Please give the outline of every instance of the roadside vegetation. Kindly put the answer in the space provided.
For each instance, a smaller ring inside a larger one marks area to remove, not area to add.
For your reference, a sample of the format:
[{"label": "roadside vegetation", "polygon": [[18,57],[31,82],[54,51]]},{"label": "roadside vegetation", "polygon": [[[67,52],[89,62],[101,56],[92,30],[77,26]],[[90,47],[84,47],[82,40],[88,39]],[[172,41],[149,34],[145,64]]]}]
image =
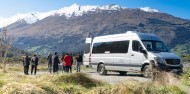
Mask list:
[{"label": "roadside vegetation", "polygon": [[[101,81],[94,79],[83,73],[75,73],[75,69],[73,74],[68,74],[61,73],[56,74],[52,74],[46,73],[48,74],[29,75],[25,75],[22,73],[23,67],[19,64],[11,64],[7,66],[7,72],[0,71],[0,94],[188,94],[188,90],[184,90],[190,88],[190,70],[189,68],[185,69],[185,73],[180,76],[177,76],[170,73],[157,73],[154,78],[151,79],[147,82],[140,82],[136,80],[131,79],[117,84],[111,84]],[[37,71],[47,71],[47,67],[46,64],[38,66],[40,70]],[[184,85],[187,88],[183,88]]]},{"label": "roadside vegetation", "polygon": [[190,88],[190,68],[188,67],[189,68],[185,68],[185,70],[181,78],[182,83],[186,85]]}]

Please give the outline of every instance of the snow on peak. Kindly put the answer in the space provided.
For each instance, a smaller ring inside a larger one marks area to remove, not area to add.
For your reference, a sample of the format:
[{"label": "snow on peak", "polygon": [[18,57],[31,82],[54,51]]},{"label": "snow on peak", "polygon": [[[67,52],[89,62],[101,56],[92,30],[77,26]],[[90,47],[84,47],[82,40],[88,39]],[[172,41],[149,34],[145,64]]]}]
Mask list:
[{"label": "snow on peak", "polygon": [[161,12],[159,10],[150,8],[151,7],[143,7],[139,9],[146,12],[151,12],[152,13],[157,12]]},{"label": "snow on peak", "polygon": [[18,21],[25,21],[29,24],[31,24],[37,22],[39,20],[37,16],[35,15],[38,13],[32,12],[30,13],[22,14],[18,14],[12,17],[8,20],[8,24],[11,23]]},{"label": "snow on peak", "polygon": [[24,14],[17,14],[11,17],[12,18],[5,19],[1,19],[0,17],[1,22],[0,20],[0,27],[6,26],[16,22],[21,21],[21,22],[24,21],[29,24],[31,24],[36,22],[40,19],[35,15],[38,13],[32,12]]},{"label": "snow on peak", "polygon": [[29,24],[32,24],[49,16],[58,15],[62,16],[63,15],[68,18],[72,17],[73,16],[81,16],[85,13],[90,12],[88,11],[104,10],[118,10],[123,8],[125,7],[120,7],[119,5],[111,4],[113,5],[99,6],[93,6],[91,5],[81,6],[75,3],[74,4],[68,7],[65,7],[58,10],[54,10],[47,12],[42,13],[38,12],[32,12],[24,14],[18,14],[7,19],[3,18],[0,17],[0,27],[7,26],[13,23],[20,21],[24,21]]},{"label": "snow on peak", "polygon": [[99,9],[106,10],[118,10],[122,8],[125,8],[115,4],[110,4],[112,5],[108,5],[99,7]]},{"label": "snow on peak", "polygon": [[94,6],[90,5],[82,6],[78,5],[75,3],[69,7],[65,7],[61,9],[56,11],[56,14],[64,15],[68,18],[72,16],[81,16],[85,13],[91,11],[96,11],[97,9],[104,10],[118,10],[122,8],[118,5],[113,5],[115,4],[103,6]]},{"label": "snow on peak", "polygon": [[[91,11],[91,12],[99,10],[114,10],[127,9],[124,7],[122,7],[118,5],[113,4],[109,5],[102,6],[94,5],[89,5],[81,6],[75,3],[74,4],[68,7],[65,7],[58,10],[54,10],[47,12],[32,12],[24,14],[18,14],[14,16],[13,16],[10,18],[4,18],[0,17],[0,28],[4,26],[7,26],[11,24],[19,21],[21,22],[23,21],[29,24],[32,24],[49,16],[59,15],[60,16],[64,15],[65,17],[69,18],[73,16],[82,16],[83,14],[88,12]],[[155,12],[159,12],[158,10],[147,7],[144,7],[139,9],[146,12],[151,12],[151,13]]]}]

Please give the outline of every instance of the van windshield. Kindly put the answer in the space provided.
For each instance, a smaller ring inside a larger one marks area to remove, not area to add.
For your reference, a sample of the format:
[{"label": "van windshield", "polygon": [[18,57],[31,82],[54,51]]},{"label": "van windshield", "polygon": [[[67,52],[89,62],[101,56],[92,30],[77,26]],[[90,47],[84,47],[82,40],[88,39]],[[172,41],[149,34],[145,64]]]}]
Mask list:
[{"label": "van windshield", "polygon": [[144,40],[142,41],[147,50],[153,52],[169,52],[169,51],[165,45],[162,41],[148,40]]}]

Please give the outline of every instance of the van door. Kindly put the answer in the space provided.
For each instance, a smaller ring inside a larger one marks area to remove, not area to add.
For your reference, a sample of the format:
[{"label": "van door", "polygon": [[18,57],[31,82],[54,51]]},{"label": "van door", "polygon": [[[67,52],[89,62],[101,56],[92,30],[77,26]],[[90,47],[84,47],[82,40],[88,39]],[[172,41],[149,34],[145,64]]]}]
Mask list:
[{"label": "van door", "polygon": [[113,61],[114,56],[115,55],[111,54],[111,50],[109,49],[110,47],[111,42],[96,42],[98,43],[93,43],[92,52],[91,59],[91,63],[93,68],[97,68],[99,66],[96,66],[100,63],[103,63],[105,66],[106,70],[112,70],[113,68],[114,59]]},{"label": "van door", "polygon": [[131,56],[130,60],[131,58],[130,63],[131,69],[134,70],[140,71],[141,69],[142,64],[147,58],[147,56],[145,54],[141,53],[140,54],[139,47],[143,47],[142,46],[138,40],[133,40],[132,43],[132,48],[130,58]]},{"label": "van door", "polygon": [[130,57],[128,52],[129,44],[129,40],[124,40],[126,41],[120,41],[114,42],[112,47],[114,47],[111,49],[115,50],[111,53],[114,53],[114,64],[115,68],[113,69],[120,71],[128,71],[130,67],[129,65],[130,61],[129,62],[130,58],[128,57]]},{"label": "van door", "polygon": [[90,61],[89,62],[90,58],[90,52],[91,46],[92,38],[86,38],[85,45],[84,53],[83,58],[83,65],[89,65]]}]

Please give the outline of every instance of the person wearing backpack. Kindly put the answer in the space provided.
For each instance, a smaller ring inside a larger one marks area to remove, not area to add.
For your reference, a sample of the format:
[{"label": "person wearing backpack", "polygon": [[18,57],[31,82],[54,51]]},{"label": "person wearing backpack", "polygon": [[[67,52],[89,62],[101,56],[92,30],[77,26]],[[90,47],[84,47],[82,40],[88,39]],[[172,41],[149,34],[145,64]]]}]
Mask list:
[{"label": "person wearing backpack", "polygon": [[23,62],[24,70],[24,74],[26,75],[30,74],[28,73],[30,62],[30,57],[29,59],[28,55],[24,55],[23,58]]},{"label": "person wearing backpack", "polygon": [[34,70],[34,74],[36,74],[38,63],[39,60],[37,56],[35,55],[37,54],[34,54],[31,60],[32,64],[31,65],[31,74],[33,74],[33,70]]}]

